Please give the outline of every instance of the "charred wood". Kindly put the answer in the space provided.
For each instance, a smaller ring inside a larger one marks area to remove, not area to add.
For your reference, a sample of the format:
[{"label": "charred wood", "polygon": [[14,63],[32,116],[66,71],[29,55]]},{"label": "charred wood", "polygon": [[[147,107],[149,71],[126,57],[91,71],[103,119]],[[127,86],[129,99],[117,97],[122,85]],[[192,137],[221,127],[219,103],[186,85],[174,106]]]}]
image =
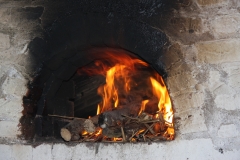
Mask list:
[{"label": "charred wood", "polygon": [[81,136],[80,136],[83,131],[85,131],[91,133],[95,132],[96,128],[95,124],[97,123],[97,118],[93,117],[95,118],[88,119],[84,119],[76,118],[71,121],[73,122],[71,122],[62,128],[61,129],[60,133],[62,138],[66,141],[75,141],[79,140]]},{"label": "charred wood", "polygon": [[115,126],[121,126],[124,122],[125,119],[126,121],[126,117],[122,116],[125,115],[132,117],[136,117],[138,114],[140,110],[141,106],[141,102],[136,102],[138,103],[134,103],[127,105],[118,107],[119,109],[103,112],[103,113],[99,115],[98,123],[101,128],[106,128]]}]

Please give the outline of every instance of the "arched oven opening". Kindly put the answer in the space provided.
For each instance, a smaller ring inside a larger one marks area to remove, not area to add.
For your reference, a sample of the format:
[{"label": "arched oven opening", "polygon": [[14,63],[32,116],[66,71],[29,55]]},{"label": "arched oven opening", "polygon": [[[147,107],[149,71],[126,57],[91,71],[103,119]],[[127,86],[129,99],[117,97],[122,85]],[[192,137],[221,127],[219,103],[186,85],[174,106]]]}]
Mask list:
[{"label": "arched oven opening", "polygon": [[[69,76],[64,80],[57,79],[54,75],[44,84],[42,90],[37,88],[41,82],[41,78],[45,76],[43,71],[30,85],[29,93],[24,98],[24,106],[30,108],[35,106],[35,111],[32,111],[34,117],[31,132],[27,131],[25,136],[35,136],[34,140],[41,140],[52,139],[70,141],[89,141],[93,142],[98,141],[102,142],[115,141],[135,142],[169,140],[174,140],[173,112],[170,97],[163,79],[160,74],[153,69],[149,64],[130,52],[119,48],[93,48],[85,51],[89,58],[89,62],[82,66],[75,69],[73,73],[66,72]],[[36,102],[33,104],[28,103],[30,99]]]},{"label": "arched oven opening", "polygon": [[[0,154],[1,159],[67,159],[106,159],[110,157],[114,159],[165,159],[169,156],[173,159],[217,159],[239,159],[240,129],[240,107],[239,102],[240,84],[239,27],[240,23],[239,14],[240,1],[214,0],[148,0],[130,1],[122,0],[118,1],[108,0],[57,0],[39,1],[23,0],[19,1],[7,1],[1,2],[0,15],[0,54],[1,58],[0,73],[1,88],[0,93],[0,147],[3,154]],[[116,56],[123,54],[148,64],[148,66],[137,64],[133,67],[122,67],[128,77],[134,77],[131,82],[130,93],[136,93],[139,85],[133,85],[135,81],[145,80],[147,87],[143,93],[139,90],[141,96],[129,96],[126,92],[129,87],[123,83],[123,87],[119,87],[118,82],[114,85],[112,93],[109,110],[99,113],[103,108],[102,93],[97,91],[105,86],[108,71],[114,70],[115,63],[109,62],[106,58],[96,57],[95,53],[102,56],[109,51]],[[146,112],[145,117],[155,120],[159,102],[153,92],[152,87],[151,76],[156,80],[155,71],[161,76],[169,92],[174,108],[174,137],[163,135],[170,126],[163,127],[162,132],[156,132],[161,125],[151,126],[154,122],[148,124],[138,131],[134,131],[129,138],[129,126],[134,124],[142,113]],[[121,113],[116,116],[107,116],[122,110],[125,106],[129,106],[136,100],[139,105],[147,104],[134,114]],[[68,123],[75,122],[73,118],[82,125],[71,127],[75,129],[85,127],[81,132],[73,133],[71,129],[69,139],[63,139],[60,133],[68,133],[69,128]],[[146,142],[150,143],[71,143],[78,142],[96,141],[105,142]],[[161,136],[173,139],[173,141],[154,143]],[[99,126],[103,135],[110,138],[102,138],[93,133]],[[86,72],[96,67],[98,73],[92,74]],[[108,121],[112,118],[116,124],[113,128]],[[151,105],[155,106],[153,111],[147,108]],[[122,138],[122,133],[126,134],[126,140]],[[145,103],[153,99],[155,103]],[[99,123],[93,122],[95,117]],[[101,72],[106,67],[105,73]],[[127,123],[129,118],[131,123]],[[145,133],[149,127],[149,132]]]},{"label": "arched oven opening", "polygon": [[[162,53],[165,45],[167,46],[168,41],[164,33],[144,23],[122,18],[112,18],[105,14],[88,14],[78,13],[73,15],[65,17],[52,25],[51,29],[46,32],[45,39],[37,38],[32,41],[29,46],[31,54],[38,55],[33,61],[37,64],[35,78],[29,83],[28,92],[23,99],[23,116],[20,121],[21,125],[22,137],[27,140],[42,141],[50,140],[57,141],[101,141],[115,141],[119,140],[124,142],[170,140],[174,139],[173,113],[170,98],[164,80],[166,80],[167,76],[164,66]],[[110,70],[115,70],[112,78],[115,83],[107,87]],[[117,75],[125,71],[125,75]],[[106,91],[106,88],[111,88],[111,91]],[[76,124],[70,124],[76,120]],[[89,123],[85,124],[86,118]],[[96,136],[101,132],[100,136]],[[63,136],[67,133],[67,137]]]}]

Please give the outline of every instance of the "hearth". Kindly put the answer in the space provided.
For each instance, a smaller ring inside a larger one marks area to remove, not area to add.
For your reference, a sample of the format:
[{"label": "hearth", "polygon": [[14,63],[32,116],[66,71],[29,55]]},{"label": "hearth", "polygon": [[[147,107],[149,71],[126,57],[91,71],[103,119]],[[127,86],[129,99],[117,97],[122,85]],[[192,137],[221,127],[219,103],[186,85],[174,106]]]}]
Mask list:
[{"label": "hearth", "polygon": [[[240,87],[239,24],[239,9],[240,5],[239,1],[217,0],[139,0],[138,2],[122,0],[118,1],[110,0],[67,0],[49,1],[37,0],[33,1],[23,0],[0,2],[0,97],[0,159],[122,159],[187,159],[239,159],[240,129],[240,114],[239,99]],[[152,85],[155,80],[169,92],[173,113],[173,124],[167,123],[168,117],[164,119],[164,112],[159,105],[157,93],[152,89]],[[103,57],[109,53],[115,56],[126,56],[141,63],[136,63],[133,68],[127,66],[123,68],[122,63],[116,64]],[[107,93],[111,93],[108,107],[104,107],[102,97]],[[141,108],[130,114],[125,113],[125,106]],[[112,77],[116,83],[106,86],[106,77]],[[126,79],[118,75],[122,69],[128,75]],[[112,88],[107,92],[102,92],[105,88]],[[69,134],[64,140],[61,136]],[[114,76],[109,73],[115,70]],[[140,91],[139,98],[135,93]],[[140,87],[145,88],[142,93]],[[78,126],[73,127],[75,121]],[[118,81],[125,82],[119,85]],[[120,71],[116,72],[117,67]]]},{"label": "hearth", "polygon": [[[29,83],[29,90],[27,94],[23,99],[24,111],[21,120],[21,127],[23,139],[44,141],[50,139],[56,141],[62,141],[62,138],[67,141],[92,141],[94,135],[98,134],[93,141],[116,141],[116,138],[129,142],[142,141],[174,140],[173,112],[170,98],[165,83],[167,76],[162,55],[164,48],[168,46],[168,40],[163,32],[137,20],[133,20],[118,14],[111,16],[105,13],[84,13],[77,11],[73,11],[72,15],[66,15],[52,25],[51,29],[47,30],[46,35],[44,39],[36,38],[30,43],[29,47],[32,54],[37,55],[37,59],[31,59],[37,63],[34,65],[36,71],[34,80]],[[86,118],[90,128],[84,127]],[[80,126],[76,127],[73,117]],[[63,137],[68,134],[67,138]]]},{"label": "hearth", "polygon": [[[70,75],[68,79],[59,82],[58,87],[53,83],[49,85],[44,84],[44,88],[42,90],[38,88],[40,83],[43,72],[30,84],[32,86],[24,100],[25,111],[30,111],[27,109],[32,109],[33,117],[35,113],[34,122],[31,128],[29,123],[23,121],[22,126],[26,125],[24,129],[25,138],[33,138],[34,134],[36,139],[56,139],[61,140],[62,137],[65,141],[92,142],[147,142],[165,140],[174,140],[173,112],[170,98],[164,81],[160,74],[153,69],[148,63],[142,60],[132,53],[123,49],[117,48],[101,48],[90,49],[85,51],[85,56],[90,60],[88,64],[79,67]],[[51,91],[55,94],[50,93],[44,94],[44,89],[48,91]],[[28,119],[23,116],[23,120]],[[30,127],[30,131],[25,129]],[[31,104],[29,101],[36,102]],[[42,99],[44,103],[40,103]]]},{"label": "hearth", "polygon": [[[74,114],[76,118],[61,129],[61,136],[67,141],[116,141],[117,138],[120,142],[170,140],[174,139],[173,114],[171,102],[167,89],[161,76],[155,71],[145,62],[137,58],[132,56],[126,51],[118,49],[102,49],[94,49],[89,52],[90,56],[96,59],[91,63],[78,69],[73,79],[76,85],[76,97],[74,101]],[[50,116],[62,118],[70,118],[56,115],[48,115]],[[89,79],[92,79],[90,85],[85,85],[85,81],[89,84]],[[101,95],[101,100],[94,98]],[[90,117],[87,119],[83,119],[83,117]]]}]

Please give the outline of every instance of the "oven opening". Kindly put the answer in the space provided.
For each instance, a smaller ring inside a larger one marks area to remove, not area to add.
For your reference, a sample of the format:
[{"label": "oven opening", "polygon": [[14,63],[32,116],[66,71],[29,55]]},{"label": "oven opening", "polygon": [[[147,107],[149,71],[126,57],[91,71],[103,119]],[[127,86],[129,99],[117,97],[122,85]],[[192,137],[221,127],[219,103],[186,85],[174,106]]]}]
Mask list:
[{"label": "oven opening", "polygon": [[[34,83],[38,83],[43,75],[36,77],[35,82],[32,83],[32,88],[25,98],[27,99],[39,94],[35,100],[35,110],[36,114],[33,122],[35,133],[31,133],[38,139],[51,139],[78,142],[151,142],[167,140],[173,140],[174,136],[173,111],[170,97],[167,88],[161,75],[156,71],[146,62],[132,53],[126,50],[117,48],[94,48],[86,51],[86,55],[92,59],[90,62],[77,68],[70,78],[59,82],[58,86],[56,82],[50,84],[48,89],[44,83],[46,89],[39,91],[34,87]],[[45,90],[50,90],[54,90],[54,94],[44,94]],[[44,103],[41,104],[41,99],[44,99]],[[27,101],[25,104],[31,106]],[[39,114],[41,110],[43,114]]]}]

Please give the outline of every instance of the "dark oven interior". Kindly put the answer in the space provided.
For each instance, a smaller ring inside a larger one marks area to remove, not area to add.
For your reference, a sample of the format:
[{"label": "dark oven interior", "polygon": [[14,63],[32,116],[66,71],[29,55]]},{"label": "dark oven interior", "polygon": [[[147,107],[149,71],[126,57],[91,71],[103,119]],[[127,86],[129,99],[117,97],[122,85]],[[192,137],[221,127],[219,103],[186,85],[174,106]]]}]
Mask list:
[{"label": "dark oven interior", "polygon": [[28,140],[62,140],[59,130],[67,124],[70,120],[47,116],[50,115],[55,115],[71,117],[79,117],[86,118],[94,115],[97,109],[97,105],[102,98],[96,94],[98,86],[105,83],[105,79],[101,76],[78,75],[79,69],[92,63],[101,57],[109,51],[117,55],[123,53],[139,59],[147,63],[149,67],[163,77],[164,81],[168,76],[164,68],[164,58],[162,55],[164,48],[168,46],[168,41],[166,35],[158,28],[151,26],[148,22],[156,16],[161,17],[163,22],[170,13],[170,8],[174,5],[169,1],[160,0],[155,7],[155,1],[127,2],[122,1],[110,2],[106,1],[102,2],[92,1],[60,1],[57,4],[53,2],[49,3],[49,7],[45,8],[45,12],[41,18],[44,30],[42,31],[43,37],[33,39],[29,46],[30,53],[32,58],[33,78],[28,85],[28,92],[23,98],[23,115],[20,121],[22,133],[21,137]]}]

